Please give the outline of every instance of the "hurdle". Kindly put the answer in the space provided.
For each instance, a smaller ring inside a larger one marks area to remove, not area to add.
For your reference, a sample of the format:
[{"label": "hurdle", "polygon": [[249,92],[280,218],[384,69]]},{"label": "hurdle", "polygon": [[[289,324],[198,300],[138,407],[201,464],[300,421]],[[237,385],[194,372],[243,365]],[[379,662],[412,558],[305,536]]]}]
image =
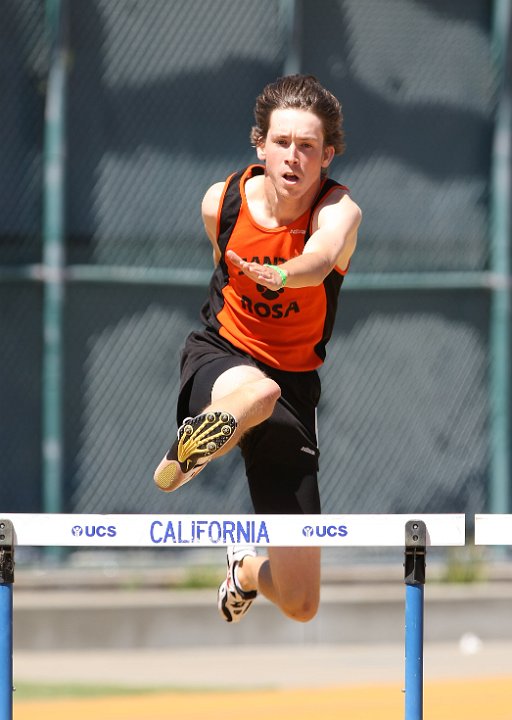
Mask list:
[{"label": "hurdle", "polygon": [[166,549],[178,547],[220,547],[239,544],[249,544],[261,547],[399,547],[404,549],[405,616],[405,720],[423,720],[423,646],[425,569],[427,548],[434,546],[461,546],[465,544],[465,515],[461,514],[388,515],[384,514],[349,515],[211,515],[207,514],[171,515],[29,514],[1,514],[0,526],[0,718],[12,720],[13,702],[13,612],[14,556],[16,547],[120,547]]},{"label": "hurdle", "polygon": [[504,546],[512,545],[512,514],[475,514],[474,521],[475,545]]}]

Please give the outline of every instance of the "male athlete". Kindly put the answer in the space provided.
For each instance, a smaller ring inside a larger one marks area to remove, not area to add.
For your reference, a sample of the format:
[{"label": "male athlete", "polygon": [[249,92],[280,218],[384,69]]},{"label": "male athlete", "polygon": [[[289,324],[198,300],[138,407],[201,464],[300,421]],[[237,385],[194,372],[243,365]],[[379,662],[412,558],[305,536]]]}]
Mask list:
[{"label": "male athlete", "polygon": [[[209,188],[202,202],[202,214],[206,232],[212,244],[215,268],[210,285],[208,299],[202,310],[203,330],[189,334],[182,355],[177,438],[155,472],[154,479],[161,491],[174,491],[192,478],[210,462],[239,445],[244,459],[255,513],[320,514],[316,412],[321,390],[317,369],[322,364],[333,327],[339,290],[355,247],[361,212],[345,187],[327,178],[327,170],[334,156],[344,151],[341,108],[337,99],[312,76],[292,74],[267,85],[257,99],[251,139],[261,164],[252,165]],[[227,622],[239,622],[260,591],[289,617],[304,622],[314,617],[318,608],[320,588],[320,547],[268,548],[268,557],[257,555],[254,548],[236,546],[227,550],[227,577],[218,590],[218,608]]]}]

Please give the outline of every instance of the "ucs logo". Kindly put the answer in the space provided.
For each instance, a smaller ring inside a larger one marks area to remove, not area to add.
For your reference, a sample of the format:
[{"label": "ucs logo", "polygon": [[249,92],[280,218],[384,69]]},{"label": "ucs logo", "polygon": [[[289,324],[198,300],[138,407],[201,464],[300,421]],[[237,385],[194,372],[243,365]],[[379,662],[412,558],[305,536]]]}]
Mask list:
[{"label": "ucs logo", "polygon": [[333,526],[335,525],[328,525],[318,526],[315,527],[311,526],[305,526],[303,529],[303,535],[310,538],[314,536],[319,537],[346,537],[349,531],[345,525]]},{"label": "ucs logo", "polygon": [[117,530],[115,526],[84,526],[74,525],[71,530],[73,537],[79,537],[83,535],[87,537],[115,537],[117,533]]}]

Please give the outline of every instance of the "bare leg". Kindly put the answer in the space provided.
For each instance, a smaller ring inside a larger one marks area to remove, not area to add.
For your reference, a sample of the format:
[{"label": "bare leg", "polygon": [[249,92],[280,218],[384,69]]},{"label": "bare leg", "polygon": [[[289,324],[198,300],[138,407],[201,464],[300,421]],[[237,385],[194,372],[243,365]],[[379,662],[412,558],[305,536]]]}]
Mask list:
[{"label": "bare leg", "polygon": [[299,622],[307,622],[314,617],[318,609],[320,597],[320,568],[321,552],[320,548],[288,548],[277,547],[268,549],[268,558],[247,556],[238,567],[237,578],[241,588],[246,591],[258,590],[282,610],[285,615]]},{"label": "bare leg", "polygon": [[211,404],[204,410],[224,410],[234,415],[238,423],[237,429],[226,445],[216,455],[220,456],[231,450],[235,446],[246,431],[269,418],[281,393],[279,385],[256,368],[249,366],[238,366],[224,372],[216,381],[212,389]]},{"label": "bare leg", "polygon": [[234,447],[246,431],[269,418],[280,395],[279,385],[254,367],[244,365],[231,368],[220,375],[213,386],[210,404],[204,409],[204,413],[227,413],[234,419],[232,435],[208,457],[204,452],[202,464],[194,464],[190,470],[177,460],[173,446],[157,467],[154,478],[158,487],[167,492],[175,490],[196,475],[210,459],[224,455]]}]

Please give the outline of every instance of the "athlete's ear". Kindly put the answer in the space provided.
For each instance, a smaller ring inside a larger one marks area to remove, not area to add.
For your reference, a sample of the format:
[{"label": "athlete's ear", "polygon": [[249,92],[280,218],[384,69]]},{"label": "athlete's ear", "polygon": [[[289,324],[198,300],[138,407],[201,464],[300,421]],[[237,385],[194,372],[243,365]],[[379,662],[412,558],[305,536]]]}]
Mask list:
[{"label": "athlete's ear", "polygon": [[333,146],[324,146],[323,151],[322,167],[327,168],[333,160],[335,154],[335,150]]},{"label": "athlete's ear", "polygon": [[265,160],[266,158],[265,152],[264,145],[263,143],[258,143],[256,147],[256,150],[257,156],[259,160]]}]

